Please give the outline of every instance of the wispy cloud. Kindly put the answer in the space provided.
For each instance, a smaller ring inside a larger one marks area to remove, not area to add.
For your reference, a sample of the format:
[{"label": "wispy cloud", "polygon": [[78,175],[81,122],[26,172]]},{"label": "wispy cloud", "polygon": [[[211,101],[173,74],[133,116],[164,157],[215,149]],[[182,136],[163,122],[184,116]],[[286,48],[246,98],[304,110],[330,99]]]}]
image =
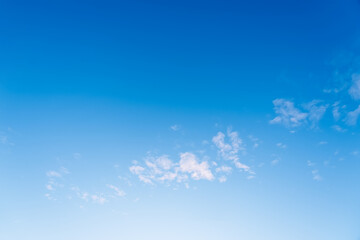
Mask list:
[{"label": "wispy cloud", "polygon": [[352,77],[352,84],[348,91],[348,92],[353,99],[355,100],[359,100],[360,98],[360,74],[353,74]]},{"label": "wispy cloud", "polygon": [[[229,129],[228,128],[227,137],[225,135],[224,133],[220,132],[215,136],[214,136],[212,140],[215,145],[218,149],[218,153],[224,160],[231,161],[234,163],[235,167],[242,170],[251,173],[249,174],[254,174],[254,173],[250,168],[250,167],[240,162],[240,158],[239,155],[241,152],[244,154],[246,153],[245,148],[243,145],[242,139],[239,138],[238,133]],[[228,139],[228,141],[226,141],[226,137]]]},{"label": "wispy cloud", "polygon": [[318,170],[312,170],[312,172],[313,180],[317,181],[321,181],[322,179],[322,177],[320,175]]},{"label": "wispy cloud", "polygon": [[275,99],[273,102],[274,106],[274,110],[277,115],[275,118],[270,121],[270,124],[282,124],[288,127],[296,127],[302,125],[305,121],[308,115],[308,114],[301,111],[297,108],[295,107],[293,102],[288,100],[282,99]]},{"label": "wispy cloud", "polygon": [[158,157],[148,156],[145,160],[145,166],[141,166],[137,164],[132,166],[129,168],[132,173],[138,176],[139,180],[145,183],[152,184],[155,182],[170,182],[174,181],[179,182],[185,182],[190,179],[197,180],[208,180],[210,181],[214,179],[214,176],[207,161],[199,161],[196,155],[190,152],[179,153],[179,161],[175,162],[171,161],[167,155],[163,155]]},{"label": "wispy cloud", "polygon": [[276,146],[283,149],[287,148],[287,145],[284,144],[280,142],[276,144]]},{"label": "wispy cloud", "polygon": [[49,177],[62,177],[62,176],[59,172],[53,171],[49,171],[45,174]]},{"label": "wispy cloud", "polygon": [[117,187],[113,185],[109,184],[107,185],[108,187],[109,188],[115,191],[116,195],[120,197],[123,197],[127,194],[122,190],[121,190]]},{"label": "wispy cloud", "polygon": [[306,104],[304,104],[304,110],[305,108],[308,112],[308,120],[311,122],[311,126],[312,128],[316,127],[318,123],[321,119],[325,113],[328,107],[328,104],[322,104],[322,101],[318,100],[314,100]]},{"label": "wispy cloud", "polygon": [[91,198],[94,203],[103,204],[107,201],[107,199],[100,195],[91,195]]},{"label": "wispy cloud", "polygon": [[174,131],[179,131],[181,127],[180,126],[180,125],[175,124],[171,126],[170,125],[170,129]]},{"label": "wispy cloud", "polygon": [[353,126],[357,124],[357,122],[360,112],[360,104],[355,110],[348,113],[346,119],[347,120],[345,120],[348,125]]},{"label": "wispy cloud", "polygon": [[316,128],[318,123],[322,118],[328,108],[328,104],[323,104],[323,101],[319,100],[313,100],[310,102],[302,105],[304,110],[300,110],[299,108],[296,108],[294,102],[284,99],[275,99],[273,102],[274,106],[274,110],[277,115],[275,118],[270,121],[270,124],[282,124],[287,127],[297,127],[309,123],[311,128]]}]

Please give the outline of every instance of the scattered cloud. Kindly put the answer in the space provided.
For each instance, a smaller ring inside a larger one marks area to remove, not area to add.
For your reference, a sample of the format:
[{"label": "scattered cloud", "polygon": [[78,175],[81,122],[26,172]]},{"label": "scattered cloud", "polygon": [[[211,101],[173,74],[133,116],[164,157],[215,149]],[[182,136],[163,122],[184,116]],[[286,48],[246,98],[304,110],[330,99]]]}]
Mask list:
[{"label": "scattered cloud", "polygon": [[[232,132],[229,128],[227,134],[227,138],[223,132],[218,132],[218,134],[212,138],[213,143],[214,143],[218,150],[218,154],[225,160],[234,162],[235,167],[251,174],[255,174],[250,168],[250,167],[244,164],[239,161],[240,160],[239,153],[246,154],[246,151],[242,141],[243,140],[238,137],[238,133],[234,131]],[[226,141],[226,137],[228,140],[228,142]]]},{"label": "scattered cloud", "polygon": [[315,163],[308,160],[307,163],[308,167],[316,166],[315,165]]},{"label": "scattered cloud", "polygon": [[278,158],[275,158],[275,159],[271,161],[271,165],[273,166],[277,165],[280,161],[280,158],[276,157]]},{"label": "scattered cloud", "polygon": [[307,166],[312,169],[311,172],[313,180],[317,181],[321,181],[322,179],[322,177],[320,175],[318,170],[316,169],[315,168],[316,164],[315,163],[308,160],[307,162]]},{"label": "scattered cloud", "polygon": [[232,169],[231,167],[226,166],[222,166],[215,169],[216,172],[227,173],[227,174],[231,173]]},{"label": "scattered cloud", "polygon": [[284,144],[280,142],[281,143],[277,143],[276,146],[283,149],[287,148],[287,145]]},{"label": "scattered cloud", "polygon": [[322,178],[319,174],[318,170],[312,170],[312,172],[313,180],[317,181],[321,181],[322,179]]},{"label": "scattered cloud", "polygon": [[178,125],[176,124],[171,126],[170,125],[170,129],[174,131],[179,131],[181,127]]},{"label": "scattered cloud", "polygon": [[253,149],[255,149],[259,147],[260,140],[257,138],[251,135],[248,136],[249,138],[253,143]]},{"label": "scattered cloud", "polygon": [[322,101],[318,100],[314,100],[304,105],[304,109],[308,110],[308,119],[311,123],[311,127],[313,128],[317,126],[318,123],[325,113],[328,107],[328,104],[322,104]]},{"label": "scattered cloud", "polygon": [[340,117],[340,113],[339,109],[340,111],[340,105],[339,107],[340,102],[335,102],[332,106],[333,108],[332,113],[335,121],[338,121]]},{"label": "scattered cloud", "polygon": [[106,186],[109,186],[107,187],[115,191],[116,195],[120,197],[124,197],[126,194],[125,192],[116,187],[117,186],[111,185],[110,184]]},{"label": "scattered cloud", "polygon": [[219,182],[222,183],[223,183],[227,181],[227,178],[224,176],[222,176],[218,178]]},{"label": "scattered cloud", "polygon": [[270,121],[270,124],[282,124],[288,127],[296,127],[302,125],[305,121],[308,116],[308,114],[300,111],[299,109],[294,106],[294,103],[288,100],[282,99],[277,99],[273,100],[274,110],[277,115],[275,118]]},{"label": "scattered cloud", "polygon": [[145,183],[152,184],[155,182],[172,182],[170,181],[183,182],[187,181],[190,179],[197,180],[201,180],[201,179],[210,181],[214,179],[214,176],[207,161],[199,161],[196,155],[192,153],[188,152],[184,152],[179,155],[180,158],[178,162],[171,161],[167,155],[163,155],[158,157],[148,156],[145,160],[145,166],[143,167],[139,165],[134,165],[130,167],[130,171],[134,174],[138,176],[139,180]]},{"label": "scattered cloud", "polygon": [[49,171],[45,174],[49,177],[58,177],[58,178],[63,176],[59,173],[55,171]]},{"label": "scattered cloud", "polygon": [[347,130],[338,125],[333,125],[332,127],[335,131],[340,132],[342,133],[347,131]]},{"label": "scattered cloud", "polygon": [[348,92],[353,99],[355,100],[359,100],[360,98],[360,74],[353,74],[352,77],[352,84],[348,91]]},{"label": "scattered cloud", "polygon": [[352,126],[356,125],[360,112],[360,104],[355,110],[348,113],[346,119],[347,120],[345,120],[348,125]]},{"label": "scattered cloud", "polygon": [[185,153],[180,154],[180,168],[179,166],[180,171],[185,173],[189,173],[193,179],[198,180],[202,179],[209,180],[214,180],[214,176],[209,168],[208,162],[204,161],[200,163],[197,159],[197,158],[194,154],[187,152]]},{"label": "scattered cloud", "polygon": [[91,198],[94,203],[97,203],[102,205],[103,204],[107,201],[103,196],[99,195],[91,195]]}]

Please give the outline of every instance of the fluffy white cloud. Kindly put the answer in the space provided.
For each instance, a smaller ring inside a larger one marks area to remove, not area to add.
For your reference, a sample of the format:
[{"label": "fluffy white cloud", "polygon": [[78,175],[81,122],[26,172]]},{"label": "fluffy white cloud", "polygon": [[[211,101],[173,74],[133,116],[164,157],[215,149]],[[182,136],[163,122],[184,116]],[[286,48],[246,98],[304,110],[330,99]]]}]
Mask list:
[{"label": "fluffy white cloud", "polygon": [[189,173],[193,179],[197,180],[202,179],[209,180],[213,180],[214,178],[213,174],[209,168],[209,164],[205,161],[201,162],[198,161],[196,156],[191,153],[188,152],[180,154],[180,158],[179,167],[180,171],[185,173]]},{"label": "fluffy white cloud", "polygon": [[353,74],[352,77],[352,84],[348,91],[348,92],[353,99],[355,100],[359,100],[360,98],[360,74]]},{"label": "fluffy white cloud", "polygon": [[172,161],[167,157],[169,156],[163,155],[156,159],[156,162],[159,167],[164,170],[169,170],[173,165]]}]

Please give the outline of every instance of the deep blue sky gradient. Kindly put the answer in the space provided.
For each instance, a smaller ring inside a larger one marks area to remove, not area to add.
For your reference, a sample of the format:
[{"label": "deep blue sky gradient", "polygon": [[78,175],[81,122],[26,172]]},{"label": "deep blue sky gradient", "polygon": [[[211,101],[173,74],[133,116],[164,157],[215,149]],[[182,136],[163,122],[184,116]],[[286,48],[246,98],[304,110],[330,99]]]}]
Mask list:
[{"label": "deep blue sky gradient", "polygon": [[[311,1],[280,0],[270,1],[14,1],[2,0],[0,7],[0,240],[85,239],[170,239],[319,240],[360,239],[360,151],[359,124],[348,124],[349,113],[355,110],[360,103],[347,92],[355,82],[352,77],[360,73],[360,3],[355,0]],[[128,169],[132,166],[144,166],[148,156],[168,155],[173,162],[179,162],[180,153],[192,153],[209,164],[216,178],[210,181],[190,179],[186,182],[158,182],[146,184]],[[301,112],[308,112],[306,104],[316,99],[327,108],[318,123],[308,119],[297,126],[270,122],[278,115],[274,110],[274,99],[285,99]],[[238,133],[245,151],[238,153],[240,161],[256,172],[254,176],[233,166],[231,162],[224,160],[212,138],[221,132],[228,136],[232,131]],[[213,162],[233,167],[225,182],[220,183]],[[94,196],[104,196],[107,200],[103,203],[80,197],[85,191]],[[127,194],[117,198],[108,185],[116,186]],[[341,119],[335,120],[333,113],[338,103],[340,107]],[[61,177],[48,177],[51,171],[61,173]],[[50,182],[55,190],[46,189]]]}]

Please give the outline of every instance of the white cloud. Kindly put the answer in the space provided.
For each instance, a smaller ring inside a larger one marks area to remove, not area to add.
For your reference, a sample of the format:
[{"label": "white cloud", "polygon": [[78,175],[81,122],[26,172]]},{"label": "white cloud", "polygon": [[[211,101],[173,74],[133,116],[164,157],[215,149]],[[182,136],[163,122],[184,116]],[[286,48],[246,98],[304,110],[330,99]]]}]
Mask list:
[{"label": "white cloud", "polygon": [[251,135],[248,136],[249,138],[253,143],[253,149],[255,149],[259,147],[259,139]]},{"label": "white cloud", "polygon": [[[218,147],[220,154],[225,158],[233,158],[233,156],[228,156],[228,152],[230,152],[231,151],[233,147],[229,144],[225,143],[225,135],[221,132],[217,132],[219,133],[215,136],[214,136],[212,140],[214,144]],[[236,149],[235,150],[236,152]]]},{"label": "white cloud", "polygon": [[77,160],[82,158],[82,155],[79,153],[74,153],[73,156],[73,158]]},{"label": "white cloud", "polygon": [[346,132],[347,130],[338,125],[333,125],[332,128],[338,132]]},{"label": "white cloud", "polygon": [[116,195],[120,197],[124,197],[126,194],[126,193],[115,186],[113,185],[108,185],[109,188],[115,191]]},{"label": "white cloud", "polygon": [[322,101],[318,100],[314,100],[304,105],[304,108],[309,111],[308,116],[309,121],[312,123],[311,127],[316,127],[316,125],[320,120],[322,118],[328,107],[328,105],[326,104],[321,104]]},{"label": "white cloud", "polygon": [[271,161],[271,165],[275,166],[276,165],[279,163],[280,159],[279,158],[275,158],[275,159]]},{"label": "white cloud", "polygon": [[217,168],[214,170],[218,173],[221,172],[219,173],[224,173],[228,174],[231,173],[232,169],[231,167],[226,166],[222,166]]},{"label": "white cloud", "polygon": [[316,127],[321,118],[322,118],[328,107],[328,104],[320,104],[323,102],[320,100],[314,100],[301,106],[308,112],[304,112],[299,109],[295,107],[293,102],[285,99],[276,99],[273,101],[275,113],[278,115],[270,121],[270,124],[282,124],[288,127],[297,127],[310,122],[312,128]]},{"label": "white cloud", "polygon": [[353,99],[355,100],[359,100],[360,98],[360,74],[353,74],[352,77],[352,84],[348,91],[348,92]]},{"label": "white cloud", "polygon": [[308,167],[316,166],[314,165],[316,164],[312,162],[308,160],[307,163]]},{"label": "white cloud", "polygon": [[43,195],[49,200],[56,200],[51,194],[47,193]]},{"label": "white cloud", "polygon": [[180,158],[178,162],[171,161],[167,155],[163,155],[159,157],[155,157],[149,156],[145,158],[145,167],[140,166],[136,165],[130,167],[130,171],[134,174],[138,176],[139,180],[143,182],[148,184],[152,184],[155,182],[169,182],[173,181],[180,182],[185,182],[190,178],[196,180],[204,179],[205,180],[213,180],[214,176],[210,169],[210,166],[207,161],[200,162],[197,158],[195,154],[189,152],[185,152],[180,154]]},{"label": "white cloud", "polygon": [[353,111],[352,111],[347,114],[346,123],[349,125],[356,125],[360,112],[360,105]]},{"label": "white cloud", "polygon": [[88,201],[89,194],[86,192],[82,193],[81,193],[79,197],[84,200],[87,201]]},{"label": "white cloud", "polygon": [[194,154],[187,152],[185,153],[180,154],[180,163],[179,161],[180,167],[180,171],[191,174],[191,177],[196,180],[203,179],[209,180],[213,180],[214,178],[213,174],[209,168],[209,164],[205,161],[201,162],[202,163],[199,162]]},{"label": "white cloud", "polygon": [[287,146],[285,144],[281,143],[277,143],[276,146],[280,148],[285,149]]},{"label": "white cloud", "polygon": [[107,200],[103,197],[99,195],[92,195],[91,198],[93,201],[94,202],[100,204],[104,204]]},{"label": "white cloud", "polygon": [[224,176],[220,176],[222,177],[218,177],[220,178],[218,179],[220,183],[223,183],[227,181],[227,178]]},{"label": "white cloud", "polygon": [[45,174],[49,177],[61,177],[61,174],[55,171],[49,171]]},{"label": "white cloud", "polygon": [[307,113],[304,113],[295,107],[293,102],[283,99],[276,99],[273,101],[275,113],[279,116],[276,116],[272,121],[271,119],[270,124],[283,124],[288,127],[294,127],[299,126],[304,123],[308,115]]},{"label": "white cloud", "polygon": [[149,177],[142,175],[137,176],[139,177],[139,180],[145,183],[149,184],[153,184],[153,183]]},{"label": "white cloud", "polygon": [[129,168],[130,172],[132,172],[134,174],[138,175],[144,171],[146,169],[140,166],[132,166]]},{"label": "white cloud", "polygon": [[225,160],[231,161],[234,163],[235,167],[242,170],[251,173],[249,174],[254,174],[254,172],[250,170],[250,167],[240,162],[239,163],[240,158],[239,155],[241,151],[244,155],[245,153],[245,149],[242,143],[242,140],[238,137],[238,133],[234,131],[235,132],[231,132],[229,128],[227,135],[231,143],[227,143],[225,140],[226,137],[224,133],[220,132],[215,136],[214,136],[212,140],[215,145],[218,149],[218,154]]},{"label": "white cloud", "polygon": [[322,179],[322,178],[319,174],[318,170],[312,170],[313,179],[316,181],[321,181]]},{"label": "white cloud", "polygon": [[176,124],[169,127],[174,131],[176,131],[180,130],[180,126]]},{"label": "white cloud", "polygon": [[332,105],[333,109],[332,111],[333,117],[335,121],[338,121],[340,117],[340,115],[339,108],[340,110],[339,105],[340,101],[339,103],[338,101],[336,102]]},{"label": "white cloud", "polygon": [[242,170],[246,172],[248,172],[252,174],[256,174],[254,172],[250,170],[250,167],[237,161],[233,162],[235,163],[235,167]]},{"label": "white cloud", "polygon": [[165,170],[169,170],[173,165],[172,161],[167,157],[169,156],[163,155],[156,159],[156,162],[159,167]]}]

